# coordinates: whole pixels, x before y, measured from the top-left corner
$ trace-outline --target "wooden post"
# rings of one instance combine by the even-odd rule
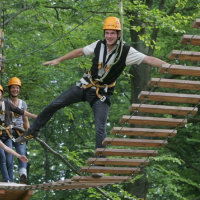
[[[2,9],[2,5],[0,2],[0,70],[2,74],[4,71],[5,65],[4,67],[5,61],[5,57],[2,55],[3,51],[2,50],[4,46],[4,33],[2,32],[1,25],[2,24],[1,19]]]

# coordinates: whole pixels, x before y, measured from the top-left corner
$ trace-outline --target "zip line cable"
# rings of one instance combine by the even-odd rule
[[[28,56],[37,52],[44,49],[58,41],[65,37],[65,36],[69,34],[75,30],[80,26],[82,25],[92,17],[100,10],[108,4],[111,0],[108,0],[108,1],[95,11],[88,17],[82,22],[69,31],[65,34],[58,38],[52,42],[40,48],[29,53],[25,54],[21,56],[15,57],[17,58],[7,59],[6,62],[9,61],[16,60],[23,57]]]

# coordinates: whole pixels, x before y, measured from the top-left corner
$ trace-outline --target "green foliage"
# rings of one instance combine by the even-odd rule
[[[69,0],[61,1],[28,0],[20,2],[15,0],[2,0],[2,19],[5,23],[2,28],[5,34],[5,46],[2,53],[6,58],[5,71],[2,75],[1,82],[5,89],[5,95],[8,95],[7,86],[8,80],[15,75],[22,80],[22,89],[19,97],[27,101],[29,112],[37,114],[50,102],[65,90],[74,84],[91,65],[92,57],[83,57],[63,62],[56,66],[42,66],[44,62],[61,56],[74,49],[83,47],[99,39],[103,39],[103,33],[102,28],[104,19],[108,16],[113,15],[120,18],[118,0],[112,0],[104,6],[106,0],[74,1]],[[183,49],[179,42],[183,34],[198,34],[190,28],[192,23],[199,15],[200,1],[175,0],[167,1],[162,6],[160,1],[153,1],[123,0],[124,10],[124,28],[123,33],[125,42],[148,54],[150,49],[154,49],[152,55],[170,62],[167,56],[174,49]],[[167,147],[159,150],[159,155],[150,159],[150,165],[146,167],[149,184],[147,199],[163,200],[192,199],[200,198],[199,179],[200,181],[199,166],[200,140],[198,123],[193,122],[186,127],[178,129],[178,133],[175,138],[169,139]],[[65,108],[58,111],[41,131],[41,138],[57,152],[61,154],[76,170],[85,165],[86,160],[93,155],[95,144],[95,135],[93,114],[89,105],[82,102]],[[59,159],[50,153],[34,140],[30,140],[28,144],[29,170],[29,184],[37,184],[67,179],[77,175]],[[123,114],[128,114],[134,90],[131,86],[131,79],[135,78],[130,72],[132,68],[128,67],[118,80],[113,98],[107,125],[108,134],[113,127],[123,126],[118,122]],[[73,199],[107,199],[93,188],[87,190],[69,191],[36,191],[31,200]],[[106,187],[101,189],[113,199],[135,199],[134,195],[128,191],[124,190],[124,183]],[[178,92],[174,89],[163,88],[156,90],[162,92]],[[157,69],[152,68],[152,77],[161,77]],[[178,64],[186,64],[191,66],[195,63],[181,61],[172,61]],[[181,79],[199,80],[198,77],[183,77],[177,77]],[[15,164],[15,181],[18,181],[17,167]],[[140,175],[133,178],[132,184],[144,175]],[[138,72],[142,82],[146,81],[144,76]],[[154,30],[158,30],[157,36],[153,37]],[[190,94],[198,91],[181,91]],[[199,119],[199,113],[193,117]],[[172,115],[163,115],[168,119]],[[194,65],[199,67],[199,62]],[[152,6],[147,4],[153,2]],[[194,47],[197,51],[199,47]],[[95,13],[101,7],[103,8]]]

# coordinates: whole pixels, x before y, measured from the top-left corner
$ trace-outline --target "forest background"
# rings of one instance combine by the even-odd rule
[[[15,76],[21,79],[22,83],[20,98],[26,101],[30,112],[37,114],[50,102],[61,93],[78,81],[85,71],[90,68],[92,57],[83,57],[63,62],[56,66],[43,66],[42,63],[59,57],[74,49],[83,47],[99,39],[103,39],[103,32],[102,28],[105,17],[114,16],[120,18],[119,0],[23,0],[1,0],[1,28],[4,32],[5,44],[2,52],[6,59],[4,73],[1,74],[1,83],[5,89],[5,96],[8,95],[7,86],[8,81],[11,77]],[[175,138],[169,139],[167,147],[159,150],[159,154],[154,158],[150,158],[150,164],[143,171],[143,175],[137,177],[133,176],[133,182],[100,188],[112,199],[129,199],[142,198],[150,200],[195,200],[200,199],[200,143],[199,124],[200,118],[199,113],[193,117],[188,116],[188,123],[186,127],[178,129],[178,133]],[[195,19],[199,17],[200,0],[123,0],[123,38],[125,42],[145,54],[159,58],[167,62],[191,66],[200,66],[198,62],[193,63],[179,60],[172,61],[167,58],[172,50],[180,50],[184,47],[179,42],[183,34],[199,34],[198,29],[192,29],[191,25]],[[78,103],[58,111],[49,122],[41,131],[40,138],[61,155],[76,169],[86,165],[86,160],[93,156],[95,143],[94,119],[90,106],[86,103]],[[112,128],[120,126],[119,120],[123,114],[129,114],[130,103],[139,103],[138,94],[143,90],[149,90],[147,83],[151,77],[161,77],[157,68],[142,64],[138,66],[127,66],[123,74],[117,81],[116,90],[113,96],[107,126],[108,137],[112,137],[109,133]],[[42,147],[40,143],[34,140],[29,140],[27,147],[27,155],[29,159],[28,170],[29,184],[38,184],[67,179],[77,175],[57,157]],[[73,191],[36,191],[31,200],[46,200],[85,199],[89,200],[98,199],[109,199],[93,189]],[[164,88],[156,91],[167,91],[199,94],[199,91],[180,91]],[[17,163],[15,159],[15,181],[18,182]],[[186,50],[198,51],[198,47],[187,46]],[[183,76],[171,76],[167,78],[185,79]],[[199,77],[186,77],[191,80],[199,80]]]

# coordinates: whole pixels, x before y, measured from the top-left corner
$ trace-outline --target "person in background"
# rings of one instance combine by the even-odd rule
[[[9,101],[11,103],[15,106],[23,110],[27,110],[27,106],[26,102],[18,98],[19,95],[22,87],[21,81],[20,79],[16,77],[12,77],[9,81],[8,83],[8,87],[9,97],[4,99],[5,101]],[[13,112],[11,114],[12,125],[18,127],[25,129],[28,129],[30,125],[29,122],[28,117],[24,115],[19,115]],[[27,182],[27,164],[26,162],[22,162],[19,158],[18,161],[18,167],[19,179],[19,183],[24,184],[28,183]],[[26,142],[21,143],[17,143],[13,142],[13,147],[15,147],[16,152],[20,154],[25,156],[26,154]],[[13,136],[15,139],[19,137],[22,133],[21,134],[19,130],[13,130]]]
[[[12,112],[16,113],[20,115],[25,115],[32,118],[36,118],[37,116],[25,110],[19,109],[20,108],[14,106],[13,104],[8,101],[1,100],[3,99],[4,90],[1,84],[0,86],[0,141],[5,145],[10,148],[12,149],[13,147],[13,141],[15,141],[15,139],[12,134],[13,130],[12,131],[13,126],[10,124],[12,123],[11,119],[10,112]],[[10,154],[6,152],[1,148],[0,149],[0,168],[3,178],[4,182],[13,182],[13,156]]]

